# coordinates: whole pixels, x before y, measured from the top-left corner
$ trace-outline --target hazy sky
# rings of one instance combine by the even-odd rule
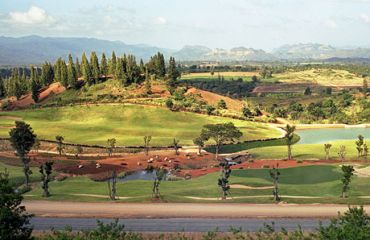
[[[132,44],[137,44],[141,43],[170,48],[180,48],[185,45],[205,45],[213,48],[217,47],[228,48],[239,46],[243,46],[270,50],[283,44],[315,42],[337,46],[365,46],[370,47],[370,0],[112,0],[108,1],[98,0],[0,0],[0,35],[11,36],[21,36],[33,34],[45,36],[60,36],[93,37],[112,40],[119,40]]]

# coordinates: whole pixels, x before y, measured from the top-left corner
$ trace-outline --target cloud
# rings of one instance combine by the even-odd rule
[[[9,13],[10,21],[17,24],[24,24],[29,25],[40,24],[44,24],[48,25],[54,23],[55,19],[51,16],[47,14],[45,10],[36,6],[31,6],[29,10],[25,12],[11,12]]]
[[[333,20],[331,19],[329,19],[325,21],[324,24],[326,27],[334,29],[338,27],[337,23]]]
[[[365,23],[370,23],[370,16],[366,14],[364,14],[360,15],[361,22],[362,21]]]
[[[167,19],[161,16],[159,16],[154,19],[154,23],[159,25],[163,25],[167,23]]]

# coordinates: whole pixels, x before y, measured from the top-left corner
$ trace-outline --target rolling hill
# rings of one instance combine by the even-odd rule
[[[179,61],[279,61],[283,60],[300,61],[310,59],[314,60],[337,59],[348,61],[370,58],[370,48],[338,48],[328,45],[316,44],[312,43],[304,44],[285,45],[276,49],[271,52],[267,52],[263,50],[243,47],[237,47],[229,49],[216,48],[212,49],[205,46],[193,45],[195,46],[185,46],[181,49],[177,50],[139,44],[130,45],[120,41],[113,41],[90,38],[61,38],[51,37],[29,36],[21,37],[17,38],[0,36],[0,65],[9,66],[35,64],[39,64],[45,61],[49,61],[53,62],[59,57],[67,58],[70,53],[74,56],[80,56],[84,52],[88,53],[94,51],[99,55],[103,52],[109,54],[114,50],[118,56],[124,53],[129,54],[133,54],[138,58],[146,60],[159,51],[163,53],[167,58],[172,55]]]

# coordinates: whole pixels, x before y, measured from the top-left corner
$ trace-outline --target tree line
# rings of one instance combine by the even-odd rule
[[[174,58],[170,57],[168,65],[166,65],[164,55],[159,52],[150,58],[146,64],[142,59],[137,61],[135,56],[131,54],[125,54],[121,57],[117,57],[114,51],[108,59],[104,52],[99,59],[95,51],[91,53],[89,59],[85,53],[81,55],[81,62],[78,57],[74,59],[70,53],[67,63],[62,57],[57,59],[55,63],[45,62],[41,67],[31,66],[28,68],[13,68],[10,75],[6,78],[2,79],[0,75],[0,98],[15,96],[18,100],[23,95],[31,91],[35,103],[39,100],[39,94],[42,88],[48,86],[54,82],[60,82],[65,88],[78,89],[85,84],[89,86],[100,83],[111,78],[120,81],[123,86],[128,86],[135,83],[139,84],[154,78],[166,80],[170,93],[175,88],[177,79],[180,75]],[[146,83],[147,87],[151,83]]]

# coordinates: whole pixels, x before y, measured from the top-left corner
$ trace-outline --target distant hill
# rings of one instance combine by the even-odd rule
[[[292,60],[307,59],[321,59],[340,58],[344,58],[348,59],[353,58],[370,58],[370,48],[347,48],[349,49],[341,48],[336,48],[329,45],[318,44],[310,43],[307,44],[303,44],[285,45],[273,51],[273,54],[280,59]]]
[[[47,60],[53,62],[59,57],[67,58],[70,53],[74,56],[81,56],[83,52],[89,53],[92,51],[96,51],[99,56],[103,52],[110,54],[114,49],[118,56],[124,53],[130,53],[134,54],[139,58],[147,59],[159,51],[165,54],[172,52],[171,50],[143,45],[131,45],[118,41],[110,41],[91,38],[57,38],[33,36],[28,36],[26,37],[15,38],[9,37],[0,37],[0,65],[11,65],[34,64],[38,64]]]
[[[179,61],[273,61],[288,60],[292,61],[317,60],[321,60],[329,62],[336,60],[350,62],[358,62],[359,59],[370,59],[370,48],[337,48],[329,45],[317,44],[313,43],[303,44],[285,45],[276,49],[271,52],[267,52],[263,50],[243,47],[237,47],[229,50],[220,48],[212,49],[205,46],[185,46],[181,49],[177,50],[162,48],[140,44],[132,45],[119,41],[111,41],[92,38],[63,38],[31,36],[17,38],[9,37],[0,37],[0,65],[20,65],[39,64],[45,61],[54,61],[59,57],[67,58],[70,52],[74,57],[81,56],[83,52],[89,53],[95,50],[99,56],[103,52],[109,55],[114,50],[118,56],[131,53],[137,57],[146,60],[160,50],[167,58],[172,55]]]

